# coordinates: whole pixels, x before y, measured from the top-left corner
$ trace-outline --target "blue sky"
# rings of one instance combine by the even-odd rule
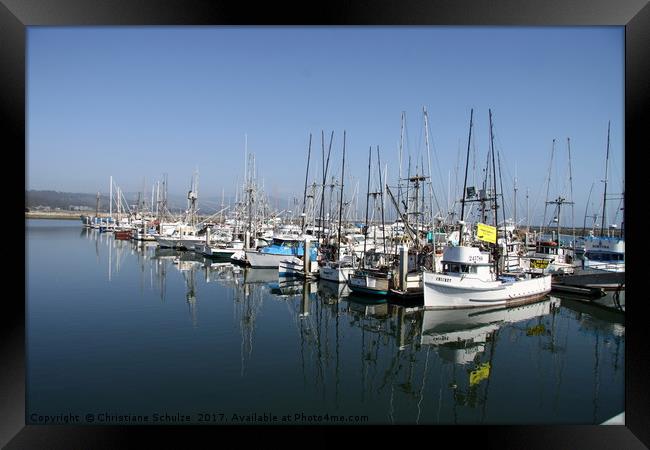
[[[424,136],[423,106],[427,109],[434,190],[443,210],[462,190],[470,110],[474,108],[474,143],[477,172],[484,168],[489,144],[488,108],[492,110],[496,149],[500,152],[507,216],[512,217],[514,174],[517,178],[517,219],[527,215],[526,191],[533,224],[542,222],[553,139],[556,139],[549,198],[570,197],[567,136],[570,140],[575,224],[582,227],[586,207],[592,215],[602,204],[608,120],[611,125],[608,193],[622,193],[624,178],[624,28],[616,27],[29,27],[27,42],[27,189],[50,189],[69,192],[108,192],[109,175],[125,191],[138,191],[168,174],[170,193],[186,193],[194,170],[199,170],[199,201],[220,203],[223,189],[228,196],[243,179],[245,135],[249,152],[255,153],[258,177],[268,194],[281,199],[302,198],[309,134],[313,133],[310,180],[321,170],[321,130],[328,146],[330,133],[334,131],[330,170],[340,175],[343,130],[346,130],[346,183],[352,191],[358,182],[361,198],[365,195],[369,146],[375,162],[377,145],[392,185],[398,175],[401,116],[405,112],[404,174],[408,157],[428,165]],[[607,215],[612,222],[619,200],[610,200]]]

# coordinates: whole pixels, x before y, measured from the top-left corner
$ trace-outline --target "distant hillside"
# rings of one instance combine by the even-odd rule
[[[48,190],[26,190],[25,203],[25,207],[31,210],[54,209],[59,208],[63,210],[86,210],[95,211],[97,202],[97,194],[63,192]],[[199,196],[198,204],[200,214],[212,214],[221,209],[221,199],[215,199],[213,198],[204,200]],[[185,195],[168,194],[168,206],[174,213],[187,209],[187,200]],[[109,212],[109,195],[106,193],[100,193],[99,208],[100,212]],[[135,205],[138,201],[138,193],[124,193],[124,197],[126,198],[129,205]],[[234,203],[234,198],[225,197],[223,202],[226,206]],[[271,205],[281,204],[277,199],[270,199]],[[151,197],[146,200],[150,206]]]
[[[58,208],[66,210],[88,210],[95,211],[97,204],[97,194],[81,193],[74,193],[45,190],[26,190],[25,207],[31,209],[54,209]],[[169,195],[169,207],[175,210],[185,208],[187,205],[183,198]],[[109,195],[105,193],[100,193],[99,202],[99,212],[109,212]],[[138,202],[138,193],[124,193],[124,197],[130,206],[135,206]],[[148,205],[152,200],[148,199]]]
[[[36,209],[43,207],[66,209],[66,210],[90,208],[94,211],[96,208],[96,194],[74,193],[59,192],[46,190],[47,191],[27,190],[25,198],[25,207],[31,209]],[[105,207],[108,209],[108,196],[100,196],[100,211]]]

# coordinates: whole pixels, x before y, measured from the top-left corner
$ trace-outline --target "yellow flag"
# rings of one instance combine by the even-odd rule
[[[477,237],[478,239],[492,243],[496,244],[496,227],[491,226],[481,223],[477,223]]]

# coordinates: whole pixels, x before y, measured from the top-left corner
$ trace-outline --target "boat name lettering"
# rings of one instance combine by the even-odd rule
[[[480,255],[472,255],[468,257],[469,262],[479,262],[482,260],[482,256]]]
[[[442,277],[438,276],[436,276],[435,279],[437,281],[447,282],[451,282],[451,278]]]
[[[597,243],[599,244],[594,244],[593,243],[592,248],[609,248],[609,244],[605,243],[606,244]]]

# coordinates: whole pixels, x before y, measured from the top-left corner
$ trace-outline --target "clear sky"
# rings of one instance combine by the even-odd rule
[[[302,198],[309,137],[313,133],[310,181],[321,171],[321,131],[328,147],[330,133],[334,131],[330,171],[340,178],[343,133],[346,129],[346,184],[365,197],[369,147],[373,146],[373,184],[377,182],[376,149],[379,145],[382,166],[388,165],[389,183],[394,184],[399,172],[401,112],[405,112],[403,175],[407,172],[408,156],[428,173],[423,108],[428,112],[432,180],[438,202],[444,210],[462,190],[470,111],[474,107],[473,145],[477,181],[486,162],[489,145],[488,109],[492,109],[495,144],[500,156],[507,217],[513,217],[513,186],[517,177],[517,219],[525,218],[528,204],[534,225],[542,222],[553,138],[556,142],[548,198],[571,198],[567,141],[570,137],[575,225],[582,226],[586,208],[591,216],[602,204],[608,124],[611,120],[608,194],[620,194],[624,189],[624,27],[320,27],[27,27],[27,188],[75,192],[108,192],[109,176],[125,191],[141,191],[144,179],[148,189],[167,172],[170,193],[187,193],[194,170],[199,170],[199,202],[220,203],[223,189],[228,196],[243,179],[245,145],[255,156],[258,176],[268,194],[281,199]],[[608,200],[608,221],[613,223],[620,200]]]

